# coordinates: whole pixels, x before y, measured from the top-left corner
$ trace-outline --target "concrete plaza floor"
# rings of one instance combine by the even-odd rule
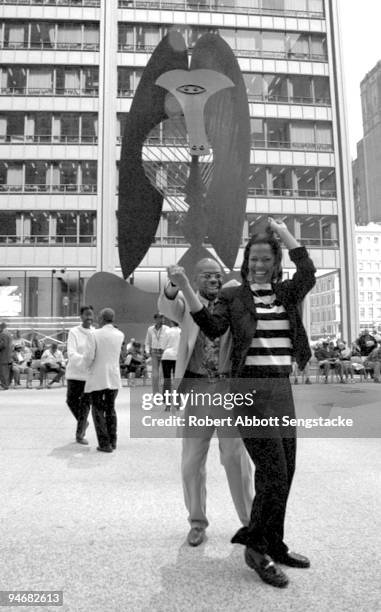
[[[179,439],[129,438],[129,390],[124,387],[117,400],[119,438],[117,451],[111,454],[98,453],[93,425],[88,430],[89,447],[73,443],[74,420],[65,404],[65,388],[46,390],[13,390],[0,392],[1,536],[0,590],[64,590],[64,603],[61,608],[49,607],[44,609],[77,612],[188,612],[282,611],[308,612],[381,612],[380,563],[381,537],[381,443],[379,438],[301,438],[298,442],[297,470],[289,502],[286,527],[286,540],[293,549],[310,556],[312,565],[309,570],[285,569],[291,581],[287,589],[276,589],[263,583],[243,562],[243,547],[230,545],[230,537],[240,526],[231,501],[223,469],[219,462],[217,439],[213,439],[208,460],[208,540],[198,548],[190,548],[185,541],[188,528],[183,502],[179,467],[181,444]],[[297,408],[314,402],[326,416],[335,410],[352,417],[378,408],[381,414],[380,385],[363,383],[352,385],[299,385],[294,388]]]

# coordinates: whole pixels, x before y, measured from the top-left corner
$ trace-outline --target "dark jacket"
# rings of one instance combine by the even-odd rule
[[[4,328],[0,333],[0,364],[6,365],[12,362],[12,337],[10,333]]]
[[[220,293],[212,315],[205,307],[197,313],[192,313],[193,318],[202,330],[212,339],[221,335],[230,327],[233,338],[232,361],[232,377],[239,377],[244,366],[247,354],[257,327],[257,316],[255,304],[249,283],[245,281],[241,286],[223,288]],[[290,323],[290,335],[293,347],[293,355],[300,369],[304,368],[311,356],[308,340],[301,318],[300,312],[301,302],[315,284],[315,267],[304,246],[289,251],[290,259],[296,264],[296,271],[292,278],[274,285],[274,291],[277,298],[287,311]]]

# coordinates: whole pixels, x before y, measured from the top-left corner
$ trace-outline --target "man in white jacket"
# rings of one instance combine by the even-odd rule
[[[85,387],[85,393],[91,393],[93,419],[98,441],[97,451],[110,452],[117,447],[117,418],[115,410],[115,400],[121,385],[120,368],[119,361],[121,348],[125,335],[113,325],[115,314],[111,308],[104,308],[99,315],[99,321],[100,329],[94,330],[95,350],[88,354],[89,374]]]
[[[90,395],[84,392],[85,385],[88,375],[88,367],[85,361],[85,355],[95,351],[95,340],[93,334],[94,313],[92,306],[82,306],[80,310],[81,324],[72,328],[69,332],[67,344],[68,363],[66,371],[67,391],[66,402],[77,422],[76,437],[77,443],[87,445],[88,443],[85,437],[86,429],[88,425],[88,416],[90,408]]]

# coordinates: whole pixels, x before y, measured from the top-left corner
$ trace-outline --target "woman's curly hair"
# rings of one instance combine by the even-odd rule
[[[245,248],[243,262],[241,268],[241,276],[244,282],[246,281],[248,276],[248,265],[251,247],[255,244],[269,244],[275,258],[274,270],[272,280],[273,283],[279,283],[282,279],[282,268],[281,264],[282,256],[282,250],[280,242],[277,236],[271,229],[270,224],[269,226],[254,234],[250,238]]]

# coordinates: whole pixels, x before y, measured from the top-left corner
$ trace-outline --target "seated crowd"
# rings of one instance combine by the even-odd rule
[[[299,382],[298,378],[300,374],[302,383],[311,384],[311,371],[314,361],[318,368],[318,380],[322,377],[325,383],[329,383],[329,376],[332,372],[341,383],[353,382],[355,374],[359,374],[364,380],[371,379],[376,383],[381,382],[381,335],[376,330],[371,334],[366,328],[356,340],[349,345],[343,340],[321,340],[312,346],[313,357],[301,373],[294,362],[292,376],[295,385]],[[55,383],[60,383],[64,378],[67,360],[65,343],[39,339],[36,334],[30,341],[21,337],[20,332],[16,331],[14,335],[13,344],[11,374],[15,387],[21,386],[21,376],[25,375],[27,389],[32,387],[33,379],[38,378],[39,388],[50,387]],[[147,365],[148,357],[141,343],[132,338],[129,342],[123,341],[120,357],[121,376],[129,380],[129,384],[134,384],[134,379],[141,379],[144,385],[147,378]],[[49,373],[54,373],[54,377],[48,377]]]

